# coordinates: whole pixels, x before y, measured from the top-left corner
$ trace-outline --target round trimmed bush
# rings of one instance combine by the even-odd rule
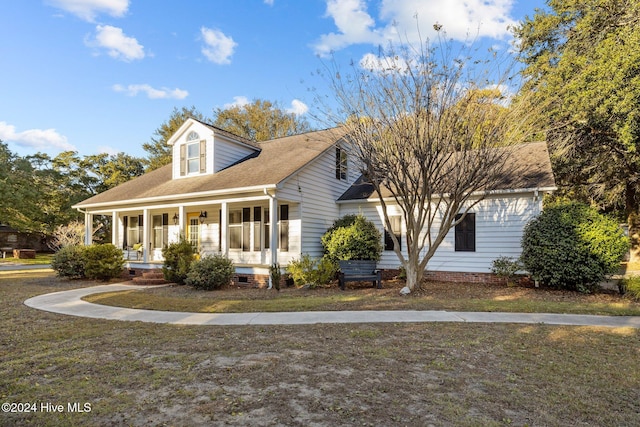
[[[601,214],[594,208],[575,202],[563,202],[548,207],[525,227],[522,242],[523,251],[521,259],[525,267],[534,278],[552,287],[563,289],[575,290],[586,293],[593,291],[601,281],[618,269],[621,261],[629,247],[629,241],[615,220]]]
[[[124,266],[124,260],[122,251],[112,244],[98,244],[85,247],[85,277],[89,279],[108,280],[118,277],[122,274]]]
[[[52,269],[56,271],[57,276],[72,279],[80,279],[85,277],[85,246],[69,245],[71,246],[65,246],[56,252],[51,263]]]
[[[197,289],[208,290],[218,289],[227,284],[229,284],[235,272],[233,262],[223,255],[216,255],[210,256],[206,256],[197,261],[192,264],[186,278],[186,284],[192,286]]]
[[[362,215],[347,215],[335,221],[331,228],[322,236],[321,240],[326,254],[329,259],[335,262],[342,260],[373,260],[378,261],[382,253],[381,235],[374,224]]]
[[[178,242],[172,243],[162,249],[162,253],[164,260],[162,269],[165,280],[169,282],[175,283],[180,285],[185,284],[186,278],[191,266],[195,259],[195,248],[186,240],[183,238]]]

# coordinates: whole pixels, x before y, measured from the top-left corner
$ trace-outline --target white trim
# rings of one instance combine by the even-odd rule
[[[559,188],[554,186],[555,187],[542,187],[518,189],[507,189],[483,191],[479,191],[471,193],[471,197],[500,195],[507,194],[520,194],[542,192],[555,191]],[[335,203],[339,204],[356,203],[379,203],[380,199],[376,196],[365,199],[336,200]],[[396,202],[395,197],[386,197],[382,199],[386,202]],[[443,196],[434,196],[434,199],[445,197],[448,195]]]
[[[256,186],[235,188],[220,190],[214,190],[205,192],[177,194],[166,196],[160,196],[122,201],[123,200],[82,205],[73,205],[72,208],[79,209],[84,209],[104,207],[115,207],[119,205],[135,203],[140,204],[145,204],[156,201],[169,201],[175,199],[187,199],[202,198],[220,196],[242,192],[247,192],[262,191],[266,189],[277,189],[277,184],[268,184]],[[168,206],[176,206],[180,204],[187,204],[176,202],[172,204],[168,204]],[[237,199],[229,199],[241,201],[242,197]],[[248,199],[254,196],[249,196]]]

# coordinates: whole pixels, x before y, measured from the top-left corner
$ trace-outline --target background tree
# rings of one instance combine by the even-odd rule
[[[255,141],[263,141],[281,137],[294,135],[306,132],[311,129],[309,123],[303,118],[293,113],[289,113],[284,110],[276,103],[270,101],[258,99],[249,104],[241,106],[235,106],[225,109],[218,108],[214,109],[214,120],[213,125],[239,136]]]
[[[377,60],[362,65],[353,63],[351,75],[343,75],[339,69],[327,69],[329,83],[338,106],[330,117],[335,123],[342,123],[342,129],[353,146],[352,153],[360,163],[364,175],[372,184],[383,212],[386,229],[392,229],[387,210],[388,203],[397,204],[402,212],[406,228],[405,257],[393,233],[394,250],[407,274],[407,286],[402,292],[409,292],[419,285],[428,263],[447,234],[482,197],[478,192],[490,191],[499,184],[511,146],[529,138],[527,113],[514,103],[508,109],[502,109],[496,101],[505,102],[499,96],[479,96],[479,89],[498,88],[507,83],[509,76],[494,67],[506,65],[494,57],[487,61],[478,61],[473,47],[462,46],[460,51],[454,51],[455,45],[441,37],[432,45],[391,47],[381,52]],[[322,110],[331,112],[330,106],[322,106]]]
[[[148,153],[147,162],[147,171],[154,170],[171,163],[171,147],[166,143],[169,139],[184,122],[189,118],[193,118],[201,121],[205,121],[205,117],[192,106],[190,107],[174,108],[172,113],[168,120],[163,123],[155,131],[150,142],[143,143],[143,149]]]
[[[548,0],[548,10],[537,10],[533,17],[528,17],[514,30],[520,45],[520,58],[525,66],[523,73],[528,80],[522,91],[535,94],[531,99],[532,104],[545,106],[540,112],[550,125],[545,137],[549,144],[557,181],[569,194],[624,213],[629,220],[638,211],[640,179],[640,3],[636,0]]]

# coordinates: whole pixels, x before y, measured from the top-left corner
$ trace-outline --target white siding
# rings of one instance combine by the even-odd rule
[[[353,160],[353,156],[349,156],[348,173],[348,180],[342,180],[336,179],[336,154],[335,149],[331,148],[317,159],[308,165],[301,171],[288,179],[283,187],[277,194],[280,203],[285,203],[285,200],[300,201],[300,216],[301,222],[299,230],[289,229],[292,237],[301,231],[301,240],[298,254],[308,254],[313,257],[322,257],[322,247],[320,238],[340,215],[340,208],[335,202],[359,176],[359,172]]]
[[[213,153],[213,169],[215,173],[233,164],[256,151],[251,148],[216,137],[214,142]]]
[[[476,252],[456,252],[454,244],[455,229],[451,229],[429,263],[426,269],[436,271],[467,272],[489,273],[492,261],[501,256],[518,257],[521,252],[521,240],[524,227],[529,221],[539,214],[541,207],[541,201],[535,200],[533,194],[514,194],[507,196],[486,198],[469,211],[476,214]],[[384,231],[381,208],[378,204],[362,202],[364,203],[350,203],[341,205],[340,215],[361,213],[374,222],[380,231]],[[379,264],[381,268],[398,268],[400,262],[393,251],[383,251],[383,255]],[[403,223],[403,234],[402,249],[406,254],[405,227]],[[389,210],[396,210],[398,206],[390,206]]]

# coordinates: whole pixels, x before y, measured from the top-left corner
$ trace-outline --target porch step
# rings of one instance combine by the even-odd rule
[[[145,272],[140,276],[135,277],[131,280],[137,285],[161,285],[169,283],[165,280],[162,272]]]

